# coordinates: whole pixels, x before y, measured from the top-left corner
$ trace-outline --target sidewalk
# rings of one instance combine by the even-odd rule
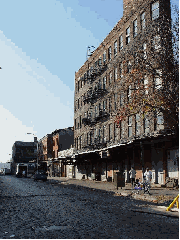
[[[137,200],[143,200],[146,204],[146,208],[144,205],[141,211],[142,212],[154,213],[157,214],[169,216],[179,217],[179,209],[176,208],[176,203],[174,208],[167,212],[166,209],[173,200],[179,193],[179,189],[173,189],[161,188],[157,186],[152,186],[150,193],[152,194],[148,195],[150,194],[144,194],[142,190],[138,195],[136,191],[132,191],[131,186],[132,185],[128,183],[125,187],[116,189],[114,183],[110,182],[105,182],[86,180],[81,180],[73,179],[65,177],[48,177],[48,181],[52,183],[57,183],[67,185],[76,185],[93,189],[93,190],[97,190],[97,189],[105,191],[110,192],[115,196],[120,196],[129,197],[133,198]],[[132,210],[136,212],[136,209]],[[155,202],[157,204],[154,206]]]

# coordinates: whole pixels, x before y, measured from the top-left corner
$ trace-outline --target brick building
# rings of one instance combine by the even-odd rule
[[[38,145],[38,155],[39,161],[46,161],[50,158],[52,158],[53,147],[53,143],[52,134],[47,134],[47,135],[43,137],[43,138],[39,140]]]
[[[131,166],[135,167],[137,173],[136,177],[142,179],[142,175],[146,167],[152,168],[154,183],[164,184],[167,177],[173,172],[175,172],[174,177],[178,179],[178,150],[178,140],[175,129],[176,122],[174,102],[169,103],[169,99],[173,93],[173,81],[175,81],[173,71],[173,54],[171,42],[171,23],[170,0],[145,0],[124,0],[123,5],[124,10],[123,16],[113,29],[99,46],[92,54],[80,69],[75,74],[74,127],[74,141],[78,171],[86,174],[87,178],[91,177],[91,173],[95,173],[98,180],[102,180],[113,179],[115,171],[125,171],[125,176],[127,183],[129,180],[129,171]]]
[[[74,139],[74,132],[72,127],[68,127],[70,128],[61,129],[57,129],[51,133],[52,137],[52,157],[48,158],[49,174],[51,176],[59,176],[64,175],[64,170],[62,169],[64,166],[61,167],[60,161],[58,158],[58,152],[64,150],[68,149],[73,145]]]

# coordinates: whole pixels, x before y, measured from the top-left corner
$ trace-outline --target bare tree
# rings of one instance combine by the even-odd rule
[[[127,117],[138,114],[140,113],[143,118],[153,119],[157,122],[160,118],[164,125],[163,133],[173,131],[178,132],[179,93],[179,86],[178,82],[179,70],[179,49],[178,45],[179,41],[179,12],[177,6],[173,6],[173,10],[176,14],[173,20],[168,17],[165,11],[160,18],[152,24],[147,24],[145,35],[140,34],[136,36],[136,40],[131,47],[122,54],[120,61],[120,71],[121,91],[124,95],[124,102],[117,113],[115,121],[119,127],[122,121],[127,119]]]

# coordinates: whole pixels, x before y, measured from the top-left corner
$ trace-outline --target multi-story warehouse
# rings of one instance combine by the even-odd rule
[[[113,29],[99,46],[92,54],[80,69],[75,74],[74,129],[74,141],[76,153],[76,157],[80,172],[86,170],[86,176],[89,177],[91,173],[96,173],[96,179],[105,180],[109,178],[113,178],[114,171],[125,170],[126,181],[129,181],[129,170],[131,166],[134,166],[137,173],[136,177],[141,179],[145,168],[148,167],[153,171],[153,182],[157,183],[164,184],[166,177],[171,177],[178,178],[178,141],[175,132],[177,120],[176,113],[176,100],[173,94],[175,83],[173,68],[173,54],[171,42],[171,23],[170,0],[124,0],[123,5],[124,10],[123,16]]]

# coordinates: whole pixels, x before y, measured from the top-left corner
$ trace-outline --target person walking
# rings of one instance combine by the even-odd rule
[[[146,172],[144,174],[145,179],[146,183],[148,183],[150,186],[152,177],[152,172],[148,170],[150,169],[148,168],[146,168]]]
[[[145,181],[144,186],[144,193],[147,192],[150,194],[151,181],[152,177],[152,172],[148,170],[150,169],[148,168],[146,168],[146,172],[144,174]]]
[[[132,166],[130,171],[129,171],[131,183],[132,184],[132,188],[133,190],[133,186],[135,182],[136,172]]]

